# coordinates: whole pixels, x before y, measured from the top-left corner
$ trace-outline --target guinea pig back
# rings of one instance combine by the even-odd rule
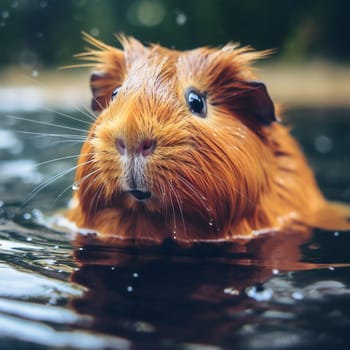
[[[87,41],[94,47],[80,55],[94,70],[91,76],[92,107],[99,114],[91,128],[81,151],[75,181],[79,189],[74,192],[73,204],[66,216],[79,227],[95,231],[102,237],[116,237],[137,242],[143,240],[159,243],[168,238],[184,241],[213,240],[234,240],[239,237],[252,237],[256,231],[266,229],[281,229],[297,223],[299,227],[317,226],[336,229],[349,229],[350,207],[327,202],[321,194],[314,177],[297,143],[289,133],[288,129],[277,120],[274,105],[264,84],[257,81],[251,67],[252,62],[266,55],[266,52],[256,52],[249,48],[229,44],[221,48],[200,48],[183,52],[167,49],[158,45],[144,46],[134,38],[120,37],[122,50],[104,44],[86,35]]]

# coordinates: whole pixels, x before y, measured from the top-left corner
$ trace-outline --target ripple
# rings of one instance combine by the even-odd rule
[[[40,275],[31,270],[28,271],[16,269],[5,263],[0,263],[0,298],[14,298],[24,300],[32,299],[44,301],[48,303],[58,303],[59,301],[63,301],[67,298],[83,295],[82,294],[85,289],[76,285]]]
[[[81,330],[77,331],[60,331],[48,325],[11,316],[5,315],[0,315],[0,336],[45,346],[52,346],[56,348],[87,349],[87,350],[104,349],[110,349],[127,350],[131,348],[129,341],[119,337],[94,334],[93,333]]]

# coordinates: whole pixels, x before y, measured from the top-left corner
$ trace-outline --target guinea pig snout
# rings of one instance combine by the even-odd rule
[[[120,163],[121,169],[121,173],[119,178],[121,189],[124,192],[130,195],[138,201],[144,201],[152,197],[152,193],[150,187],[148,170],[147,169],[148,160],[155,150],[156,144],[154,139],[145,137],[139,138],[134,141],[132,137],[128,138],[117,137],[115,140],[115,146],[122,159]]]
[[[154,151],[156,144],[155,140],[150,138],[144,138],[140,141],[138,142],[134,145],[127,145],[127,142],[122,138],[117,138],[116,141],[116,149],[118,150],[119,154],[123,156],[128,154],[129,153],[133,154],[134,155],[138,155],[143,157],[147,157],[151,155]]]

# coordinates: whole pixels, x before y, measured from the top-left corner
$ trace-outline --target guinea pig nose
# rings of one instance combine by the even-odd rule
[[[122,138],[117,138],[116,141],[116,147],[118,151],[121,155],[125,155],[126,153],[126,145]]]
[[[149,191],[133,190],[131,190],[130,193],[132,195],[138,200],[141,201],[149,199],[151,196],[151,192]]]
[[[146,138],[142,140],[136,148],[135,151],[136,154],[140,154],[145,157],[146,157],[152,154],[155,148],[156,144],[155,145],[155,140],[147,138]]]

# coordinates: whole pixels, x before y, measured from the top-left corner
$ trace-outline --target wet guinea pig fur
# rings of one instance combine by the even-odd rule
[[[344,230],[349,229],[350,207],[326,201],[320,191],[313,175],[296,141],[276,115],[275,107],[264,84],[258,81],[251,68],[251,63],[267,54],[232,44],[219,48],[202,48],[186,51],[171,50],[158,45],[145,46],[132,37],[120,37],[122,49],[114,48],[86,35],[86,39],[93,47],[79,56],[94,69],[91,76],[92,106],[98,113],[82,148],[77,168],[75,182],[78,188],[74,193],[71,207],[65,216],[78,227],[95,231],[102,237],[117,237],[136,241],[145,239],[158,244],[168,238],[181,241],[216,240],[232,241],[239,237],[251,238],[258,231],[269,229],[282,231],[296,221],[302,226],[314,226]]]

